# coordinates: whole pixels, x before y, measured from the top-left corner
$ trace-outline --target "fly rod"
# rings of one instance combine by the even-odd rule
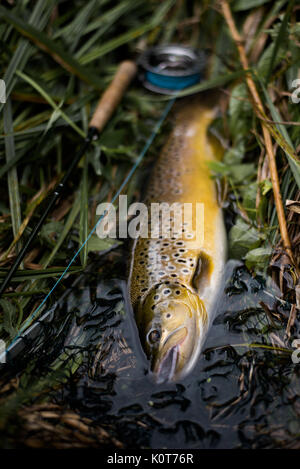
[[[48,203],[40,217],[39,221],[35,226],[26,242],[13,263],[0,287],[0,298],[9,285],[12,278],[25,256],[25,255],[47,217],[60,198],[65,188],[66,184],[80,160],[94,140],[97,140],[101,132],[117,107],[130,83],[136,74],[137,70],[137,66],[135,62],[127,60],[120,64],[114,77],[110,85],[105,91],[100,99],[90,122],[87,135],[80,149],[73,159],[68,169],[63,177],[50,196]]]
[[[174,45],[152,47],[142,53],[136,63],[127,61],[122,63],[112,83],[100,100],[89,126],[89,131],[82,148],[72,163],[63,179],[55,190],[62,192],[60,185],[64,185],[70,174],[92,140],[96,139],[116,107],[128,85],[136,73],[138,67],[139,72],[138,76],[144,87],[156,93],[169,95],[177,95],[178,91],[194,84],[201,80],[204,63],[204,57],[200,52],[184,46]],[[24,339],[32,339],[38,335],[42,322],[52,321],[55,304],[35,323],[30,326],[25,332],[21,331],[7,349],[5,353],[10,352],[10,359],[21,353],[24,348]],[[147,151],[173,103],[177,96],[175,96],[168,104],[132,168],[114,197],[115,199],[121,190],[125,186]],[[43,219],[35,229],[36,234],[47,214],[43,213]],[[10,281],[6,279],[1,289],[1,294]],[[30,239],[23,251],[27,249],[34,236],[32,234]],[[16,259],[13,272],[9,272],[11,278],[18,264]],[[62,274],[44,301],[62,278]],[[31,320],[43,303],[43,301],[32,316]],[[3,355],[0,354],[0,362]],[[75,254],[74,259],[80,250]],[[66,272],[73,259],[70,264],[66,268]]]

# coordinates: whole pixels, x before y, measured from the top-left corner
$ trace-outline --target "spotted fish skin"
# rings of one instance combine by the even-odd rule
[[[220,149],[210,139],[207,134],[207,129],[215,115],[215,108],[197,102],[189,103],[177,111],[175,125],[152,171],[144,201],[150,209],[151,203],[193,203],[191,215],[195,220],[195,210],[196,202],[204,203],[204,222],[203,226],[204,240],[200,245],[190,231],[183,226],[183,233],[179,238],[172,232],[174,228],[174,217],[170,219],[172,236],[168,238],[160,237],[138,238],[133,245],[129,281],[130,297],[144,348],[149,358],[153,360],[154,352],[159,356],[167,339],[167,333],[174,336],[173,331],[187,329],[186,343],[192,335],[195,343],[188,352],[182,348],[182,357],[177,356],[177,363],[181,361],[180,376],[184,375],[194,365],[204,340],[210,322],[213,316],[215,299],[220,287],[225,262],[226,238],[222,213],[217,201],[216,190],[207,163],[220,157]],[[153,348],[146,339],[156,323],[159,329],[160,343]],[[177,304],[188,305],[190,313],[181,317]],[[172,308],[173,327],[167,322],[168,312]],[[157,235],[162,221],[161,217],[157,227]]]

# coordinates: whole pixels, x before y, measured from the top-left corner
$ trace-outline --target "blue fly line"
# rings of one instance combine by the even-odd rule
[[[30,324],[55,289],[64,277],[67,272],[72,264],[95,231],[102,220],[106,214],[106,210],[99,218],[99,219],[83,243],[74,255],[68,264],[65,269],[52,288],[40,304],[36,309],[27,319],[24,324],[20,329],[18,333],[6,349],[5,353],[9,351],[25,330]],[[121,193],[124,188],[127,184],[144,157],[149,148],[160,129],[163,123],[174,103],[176,99],[176,97],[169,100],[160,118],[156,124],[150,136],[146,142],[142,150],[130,171],[113,197],[110,203],[114,203]]]

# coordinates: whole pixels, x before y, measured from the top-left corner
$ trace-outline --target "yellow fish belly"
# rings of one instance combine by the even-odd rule
[[[219,290],[225,262],[226,238],[222,213],[218,204],[215,184],[211,177],[208,162],[220,158],[220,149],[207,134],[207,129],[215,115],[214,109],[197,102],[191,102],[178,110],[174,127],[152,171],[144,201],[148,208],[149,237],[140,237],[135,241],[132,252],[129,283],[130,296],[141,336],[148,322],[154,321],[155,304],[161,303],[164,298],[169,301],[181,291],[190,292],[198,296],[203,306],[200,311],[201,327],[195,323],[185,326],[197,328],[197,336],[198,342],[189,361],[194,363],[201,347],[210,320],[213,316],[215,299]],[[182,233],[174,233],[176,215],[171,213],[170,224],[171,231],[168,237],[162,236],[160,229],[164,221],[163,214],[154,225],[154,233],[150,234],[151,220],[151,206],[167,202],[169,208],[173,204],[189,204],[192,209],[185,215]],[[176,314],[172,328],[180,328],[180,314]],[[199,214],[196,210],[197,203],[203,205]],[[200,239],[195,236],[195,229],[201,233]],[[160,314],[156,311],[156,316]]]

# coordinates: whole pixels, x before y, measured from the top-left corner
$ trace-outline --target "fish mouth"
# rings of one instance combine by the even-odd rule
[[[174,376],[174,375],[176,368],[177,360],[179,352],[179,346],[177,345],[169,349],[163,358],[158,368],[157,373],[155,373],[156,381],[159,385],[160,383],[171,381]]]
[[[188,334],[187,328],[184,325],[171,333],[166,339],[162,347],[160,355],[162,357],[157,360],[153,368],[153,372],[155,377],[155,381],[159,384],[165,382],[172,381],[176,374],[177,364],[179,356],[180,351],[180,347],[186,338]]]

